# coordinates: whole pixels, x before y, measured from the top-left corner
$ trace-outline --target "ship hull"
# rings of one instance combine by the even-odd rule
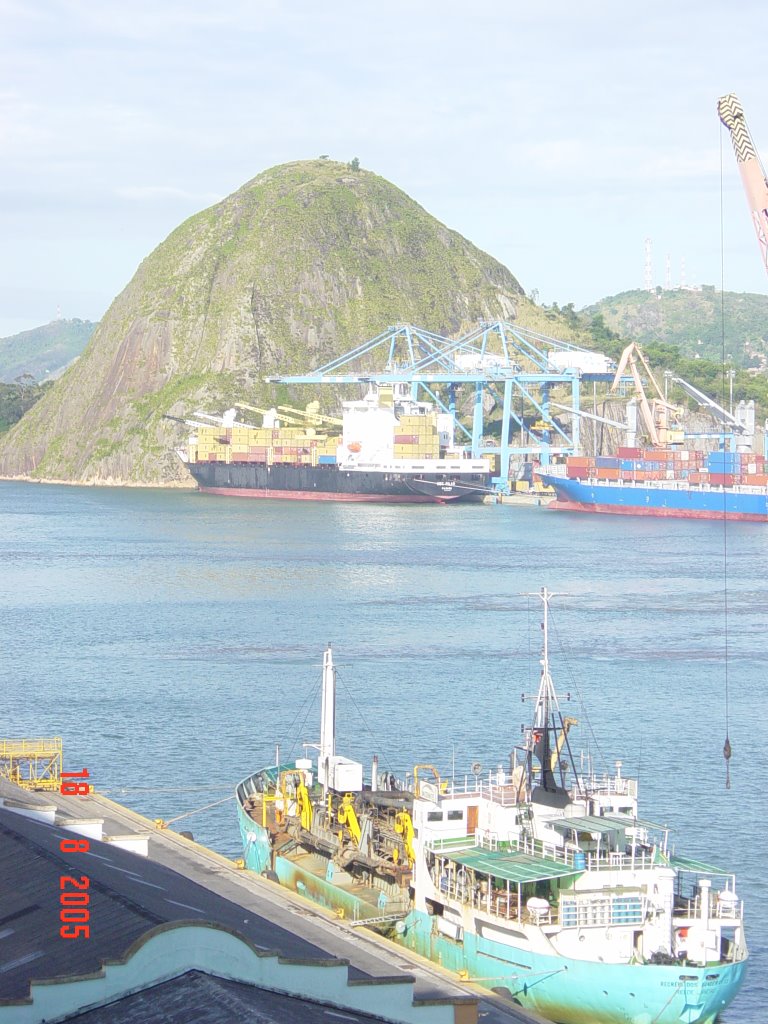
[[[542,954],[520,945],[508,944],[465,931],[458,942],[438,932],[437,918],[413,909],[391,936],[401,945],[504,996],[558,1024],[714,1024],[717,1016],[734,998],[742,982],[746,962],[706,967],[612,964]],[[268,830],[252,820],[238,799],[238,816],[243,845],[245,866],[351,921],[376,916],[376,909],[328,880],[273,852]],[[377,912],[386,915],[386,905]]]
[[[520,945],[509,945],[464,931],[462,941],[454,941],[437,931],[437,918],[414,910],[404,921],[404,930],[395,935],[396,941],[427,958],[501,993],[519,1004],[561,1024],[713,1024],[717,1016],[734,998],[742,982],[746,962],[708,967],[672,966],[641,964],[610,964],[542,954]]]
[[[694,487],[654,487],[628,483],[619,484],[571,479],[540,473],[542,482],[554,488],[558,498],[547,507],[558,510],[644,516],[698,519],[721,519],[762,522],[768,521],[768,491],[762,487],[748,490],[705,490]]]
[[[481,473],[439,473],[421,472],[417,475],[387,471],[365,470],[346,470],[334,465],[303,466],[290,464],[236,463],[195,463],[187,466],[202,492],[238,497],[294,500],[384,503],[427,503],[480,502],[488,491],[489,476]]]

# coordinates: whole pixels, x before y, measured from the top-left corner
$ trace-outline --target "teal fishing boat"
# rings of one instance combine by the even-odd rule
[[[379,771],[375,756],[367,781],[362,764],[335,753],[336,682],[331,648],[324,653],[320,740],[316,759],[304,758],[258,771],[237,785],[237,802],[246,866],[361,924],[383,929],[405,946],[561,1024],[711,1024],[737,994],[748,960],[741,904],[732,870],[677,855],[670,847],[668,827],[639,816],[637,780],[625,776],[618,761],[612,774],[597,775],[585,760],[573,756],[571,734],[578,721],[562,713],[549,667],[549,591],[541,590],[543,641],[540,681],[531,720],[508,761],[488,773],[476,766],[464,779],[442,778],[435,766],[419,765],[402,781]]]

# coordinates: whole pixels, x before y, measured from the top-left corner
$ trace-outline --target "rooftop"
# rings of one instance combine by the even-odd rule
[[[473,848],[455,851],[447,850],[440,851],[446,858],[481,873],[515,883],[524,883],[577,874],[581,874],[581,870],[576,870],[571,866],[541,857],[536,857],[516,851],[493,851],[480,848]]]

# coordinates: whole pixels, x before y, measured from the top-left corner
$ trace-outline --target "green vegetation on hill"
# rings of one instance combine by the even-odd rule
[[[97,325],[91,322],[78,319],[59,319],[47,324],[0,340],[0,382],[11,383],[26,373],[36,380],[53,379],[74,359],[81,354]]]
[[[23,415],[28,412],[52,385],[51,380],[41,384],[36,382],[29,376],[22,376],[15,382],[11,384],[0,382],[0,435],[20,420]]]
[[[581,314],[588,316],[601,315],[607,327],[629,341],[636,341],[644,348],[656,343],[669,344],[679,351],[683,358],[694,359],[703,358],[721,364],[723,349],[723,333],[726,354],[736,367],[764,370],[768,364],[768,295],[729,292],[721,293],[712,286],[705,286],[699,291],[683,289],[626,292],[607,298],[585,308]]]
[[[114,301],[79,360],[0,442],[0,475],[79,481],[138,483],[190,482],[173,450],[183,436],[179,426],[162,417],[166,414],[182,417],[203,406],[218,410],[240,400],[256,405],[274,404],[275,390],[262,379],[268,374],[305,372],[353,348],[396,322],[412,322],[443,334],[455,334],[485,320],[508,319],[531,306],[511,272],[438,221],[396,187],[371,172],[327,159],[288,164],[263,172],[226,199],[188,219],[142,262],[130,283]],[[295,395],[297,402],[314,397],[305,390]]]
[[[570,314],[590,336],[590,346],[618,361],[624,348],[632,341],[637,341],[653,370],[660,387],[663,387],[663,373],[667,371],[687,381],[726,408],[733,402],[754,400],[756,404],[759,418],[768,415],[768,376],[763,369],[749,371],[735,360],[723,363],[720,350],[713,359],[699,355],[698,346],[693,357],[687,354],[688,348],[679,347],[673,340],[641,339],[621,334],[608,326],[602,312],[594,312],[594,305],[579,313]],[[695,408],[695,402],[678,391],[671,395],[674,401]],[[726,294],[726,304],[733,298],[737,299],[742,296]],[[613,303],[618,297],[607,299],[602,303]],[[761,296],[748,296],[757,299]]]

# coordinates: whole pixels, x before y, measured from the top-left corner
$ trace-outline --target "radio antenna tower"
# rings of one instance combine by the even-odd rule
[[[685,290],[687,286],[686,281],[686,266],[685,257],[681,257],[680,286],[681,290]]]
[[[645,238],[645,257],[644,280],[644,290],[650,293],[653,289],[653,274],[652,251],[652,240],[649,238]]]
[[[666,254],[665,261],[665,290],[671,290],[672,286],[671,265],[671,258],[670,254]]]

